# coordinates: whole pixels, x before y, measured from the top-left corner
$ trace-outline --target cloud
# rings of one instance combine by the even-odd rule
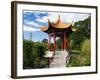
[[[49,16],[48,16],[50,20],[51,21],[56,22],[58,18],[58,15],[60,15],[61,22],[62,21],[66,23],[71,23],[72,21],[77,22],[75,21],[83,20],[89,17],[90,15],[91,14],[78,13],[58,13],[53,12],[49,13]]]
[[[48,13],[47,12],[35,11],[24,11],[24,19],[23,17],[24,21],[23,19],[24,23],[23,21],[24,25],[31,27],[38,28],[43,26],[47,26],[47,17]]]
[[[25,11],[23,12],[24,14],[24,19],[29,20],[33,20],[40,19],[46,16],[47,18],[48,14],[47,12],[35,11]]]
[[[41,18],[38,18],[35,20],[41,22],[46,23],[48,20],[47,21],[48,17],[48,16],[45,16]]]
[[[75,21],[83,20],[89,17],[90,15],[91,14],[81,13],[75,13],[65,12],[67,13],[63,12],[46,12],[42,11],[44,12],[40,11],[24,11],[24,18],[23,22],[24,20],[24,25],[28,27],[35,28],[33,29],[38,28],[39,28],[43,26],[47,26],[48,24],[48,20],[46,19],[48,19],[52,22],[56,22],[58,18],[58,15],[60,15],[61,22],[62,21],[65,23],[71,23],[72,21],[77,22]]]
[[[25,25],[29,27],[38,28],[42,26],[42,25],[35,23],[37,22],[31,21],[27,21],[23,23],[25,24],[23,25]]]
[[[33,31],[31,32],[35,31],[39,31],[41,29],[38,29],[30,27],[24,25],[24,31],[31,31],[29,32]]]

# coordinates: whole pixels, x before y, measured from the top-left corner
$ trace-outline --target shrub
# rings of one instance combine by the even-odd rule
[[[84,63],[83,61],[84,65],[88,65],[87,66],[91,64],[91,43],[89,39],[85,39],[87,40],[84,40],[81,51],[82,51],[83,56],[85,60],[84,59]]]
[[[71,56],[69,63],[67,66],[69,67],[73,67],[84,66],[90,66],[91,64],[91,46],[90,48],[91,44],[90,46],[90,40],[89,39],[85,39],[82,43],[81,51],[80,52],[75,50],[72,51],[74,52],[70,52]],[[78,53],[77,54],[77,52],[78,52]]]
[[[45,52],[47,49],[47,47],[46,43],[38,42],[34,42],[26,40],[24,40],[23,45],[23,68],[26,69],[39,68],[47,67],[48,62],[47,59],[44,58]]]

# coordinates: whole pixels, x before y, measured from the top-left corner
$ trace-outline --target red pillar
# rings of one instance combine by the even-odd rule
[[[63,37],[61,37],[62,39],[62,50],[64,50],[64,42]]]
[[[69,35],[69,42],[68,40],[69,44],[69,49],[71,49],[71,37]]]
[[[50,45],[51,39],[51,35],[48,35],[49,39],[48,37],[48,49],[50,49]]]
[[[54,31],[54,37],[53,35],[54,39],[54,51],[56,48],[56,35]]]
[[[64,44],[63,42],[64,46],[64,51],[66,48],[66,32],[64,32]]]

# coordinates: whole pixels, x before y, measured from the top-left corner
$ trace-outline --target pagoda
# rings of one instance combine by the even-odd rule
[[[71,23],[65,23],[61,21],[60,16],[59,14],[58,19],[55,23],[50,21],[48,18],[48,26],[45,26],[40,28],[41,30],[42,31],[48,34],[48,49],[52,51],[53,52],[52,59],[54,57],[56,49],[57,49],[56,39],[57,37],[61,38],[62,42],[62,46],[61,44],[62,48],[62,51],[66,51],[70,50],[70,41],[71,43],[70,35],[75,31],[77,30],[73,27],[73,22]],[[54,41],[54,46],[52,50],[50,47],[51,39],[52,37]],[[50,61],[49,62],[50,64]]]
[[[73,28],[73,23],[65,23],[60,20],[60,16],[59,14],[58,19],[54,24],[54,22],[50,22],[49,18],[48,21],[48,26],[45,26],[40,28],[41,30],[42,31],[46,33],[47,33],[49,38],[48,39],[48,49],[50,49],[51,36],[52,38],[53,36],[54,44],[54,50],[53,48],[54,52],[56,49],[56,45],[57,47],[56,42],[56,38],[59,37],[62,39],[62,49],[65,50],[67,49],[66,44],[67,44],[66,42],[66,38],[69,39],[69,42],[67,43],[70,43],[70,35],[72,32],[77,31],[75,30],[77,29]],[[71,45],[69,45],[69,46],[70,46]]]

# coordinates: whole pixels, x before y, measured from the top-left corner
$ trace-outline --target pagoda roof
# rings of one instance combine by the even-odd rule
[[[60,16],[58,16],[58,20],[54,23],[55,22],[50,22],[49,18],[48,21],[48,26],[44,26],[40,28],[42,30],[40,31],[48,32],[46,31],[54,29],[57,30],[62,30],[71,28],[72,31],[76,31],[77,30],[72,28],[72,23],[65,23],[60,20]]]

